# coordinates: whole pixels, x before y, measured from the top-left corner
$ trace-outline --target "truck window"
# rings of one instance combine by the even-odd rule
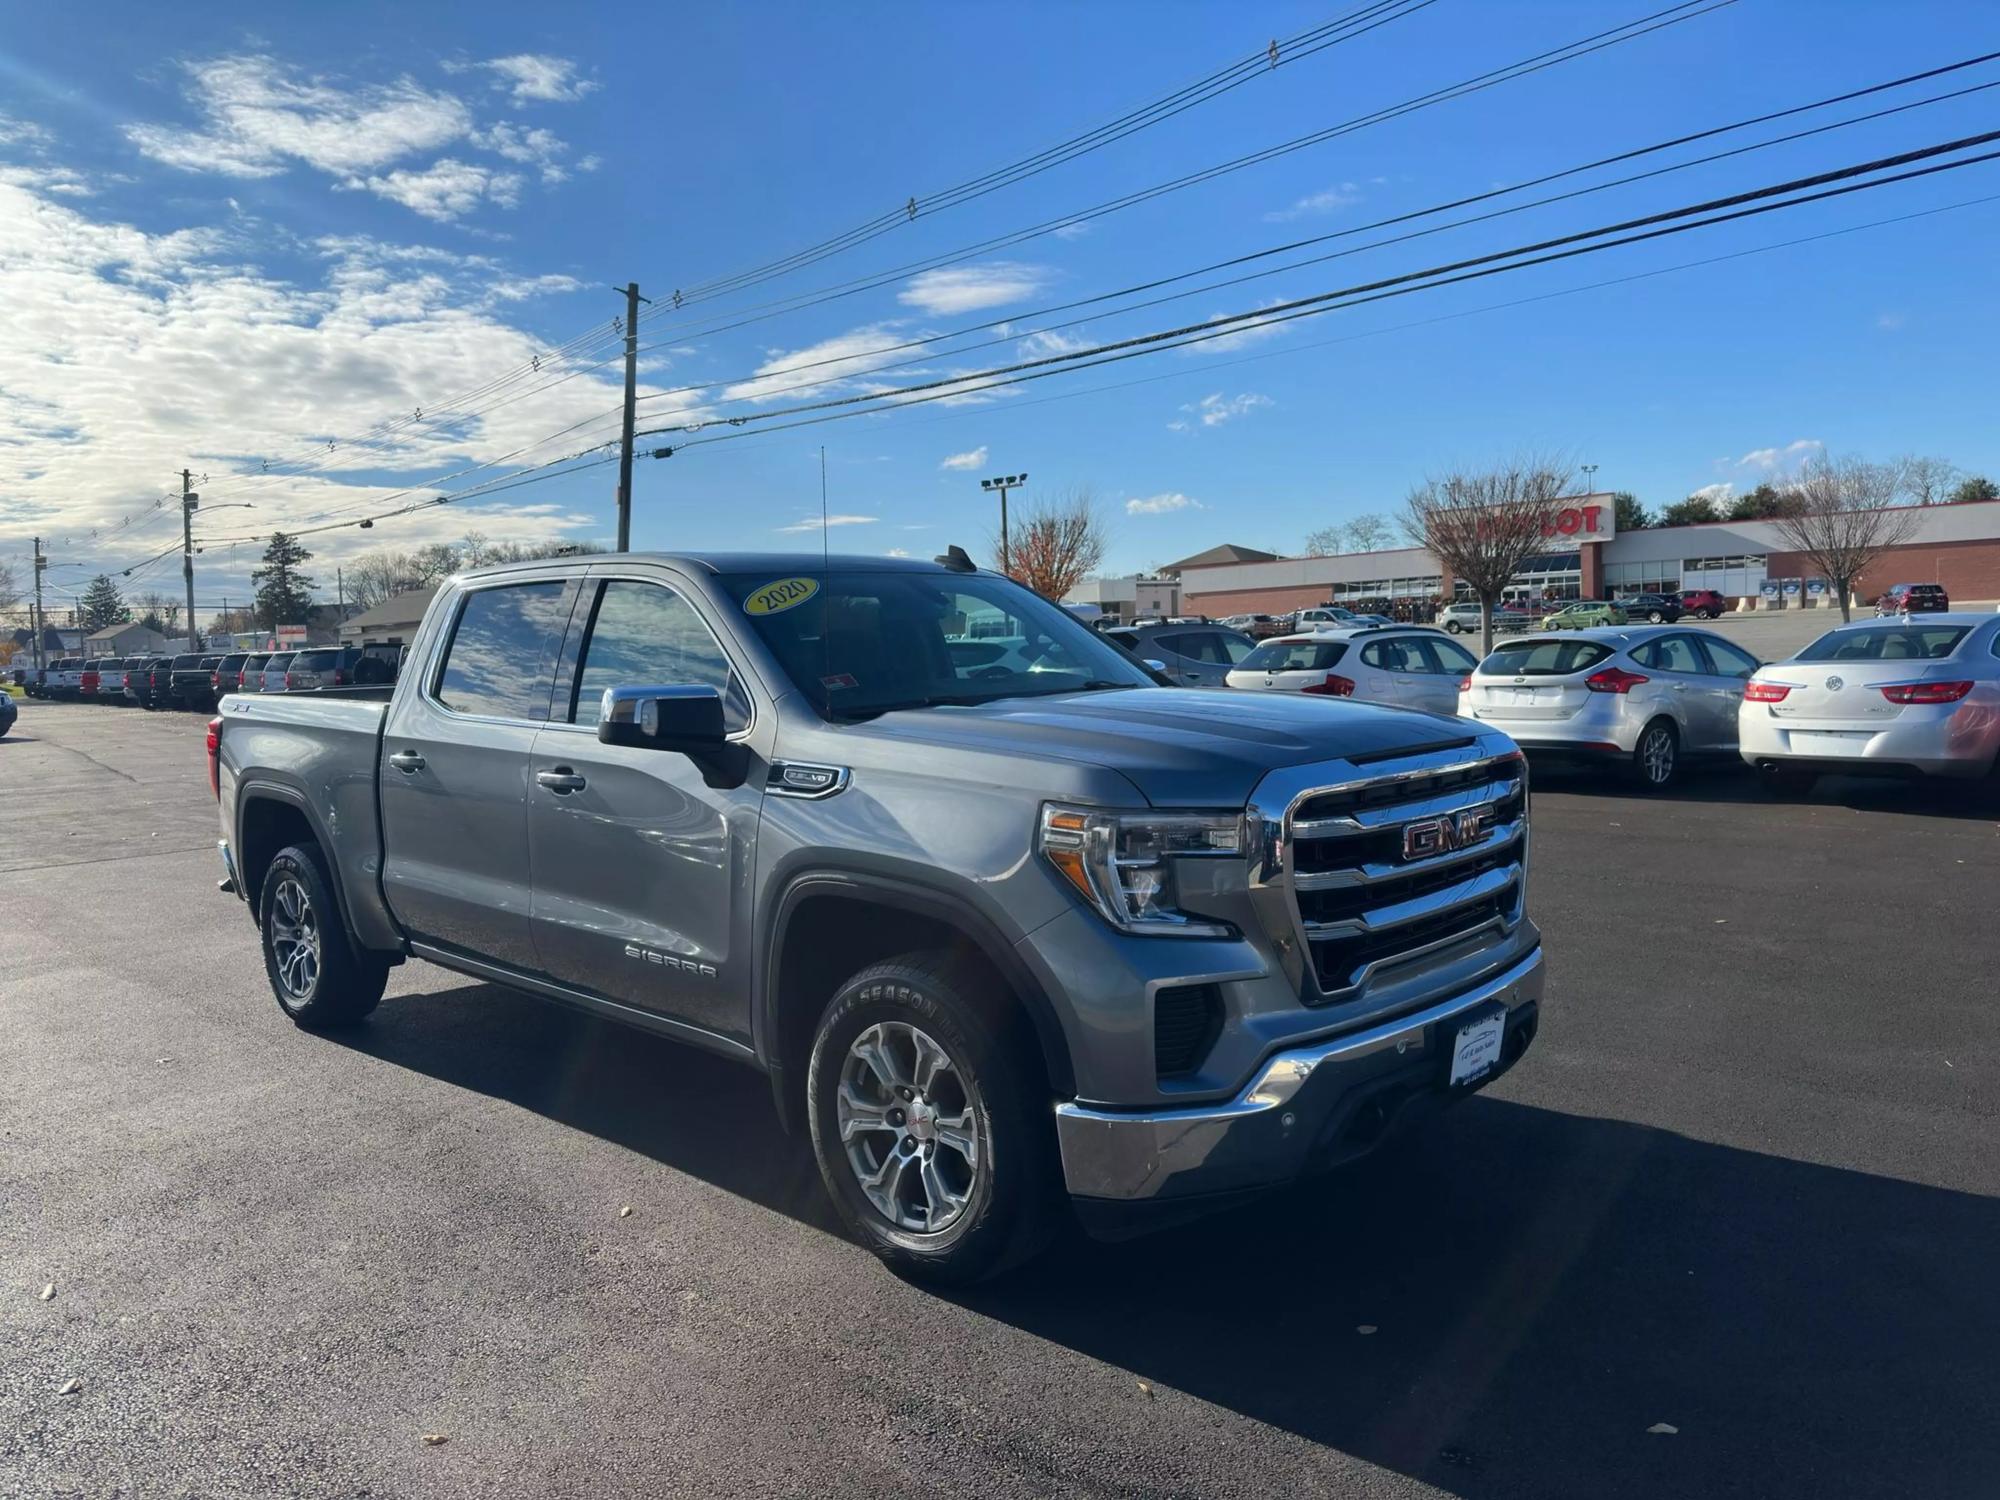
[[[490,717],[533,720],[548,719],[555,656],[568,620],[569,584],[561,579],[476,590],[465,597],[438,680],[435,697],[447,708],[459,713]]]
[[[572,717],[580,726],[598,723],[603,690],[618,686],[708,685],[723,692],[725,725],[732,731],[744,727],[749,717],[749,703],[720,645],[693,607],[675,591],[660,584],[612,579],[602,586],[584,648]]]

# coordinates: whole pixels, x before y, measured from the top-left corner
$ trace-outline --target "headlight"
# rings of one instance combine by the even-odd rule
[[[1042,811],[1039,844],[1044,858],[1115,927],[1127,933],[1213,937],[1233,934],[1228,924],[1183,912],[1178,908],[1175,866],[1183,859],[1240,856],[1242,815],[1235,813],[1106,812],[1049,804]]]

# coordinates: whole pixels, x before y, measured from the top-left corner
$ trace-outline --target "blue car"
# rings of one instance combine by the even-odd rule
[[[0,737],[4,737],[13,727],[18,715],[18,709],[12,694],[4,690],[0,690]]]

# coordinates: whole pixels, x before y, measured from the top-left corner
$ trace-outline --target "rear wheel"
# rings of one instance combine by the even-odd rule
[[[872,966],[847,981],[828,1005],[814,1041],[807,1081],[812,1140],[823,1179],[841,1217],[861,1242],[900,1275],[963,1285],[990,1276],[1039,1250],[1048,1236],[1058,1178],[1046,1092],[1018,1016],[948,954],[922,951]]]
[[[358,954],[351,945],[318,848],[297,844],[280,851],[267,870],[260,895],[259,922],[267,974],[280,1007],[302,1029],[315,1030],[356,1023],[376,1008],[386,984],[389,963],[373,954]]]
[[[1648,621],[1655,624],[1663,623],[1665,619],[1664,613],[1657,609],[1650,612],[1647,617]]]
[[[1650,791],[1662,789],[1672,784],[1680,770],[1678,735],[1672,722],[1665,718],[1653,720],[1642,731],[1633,755],[1632,770],[1635,778],[1642,788]]]

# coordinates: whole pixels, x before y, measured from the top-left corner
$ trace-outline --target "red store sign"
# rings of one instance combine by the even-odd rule
[[[1609,540],[1615,531],[1615,512],[1605,506],[1590,504],[1561,508],[1543,528],[1543,534],[1548,537],[1572,537],[1582,539]]]

